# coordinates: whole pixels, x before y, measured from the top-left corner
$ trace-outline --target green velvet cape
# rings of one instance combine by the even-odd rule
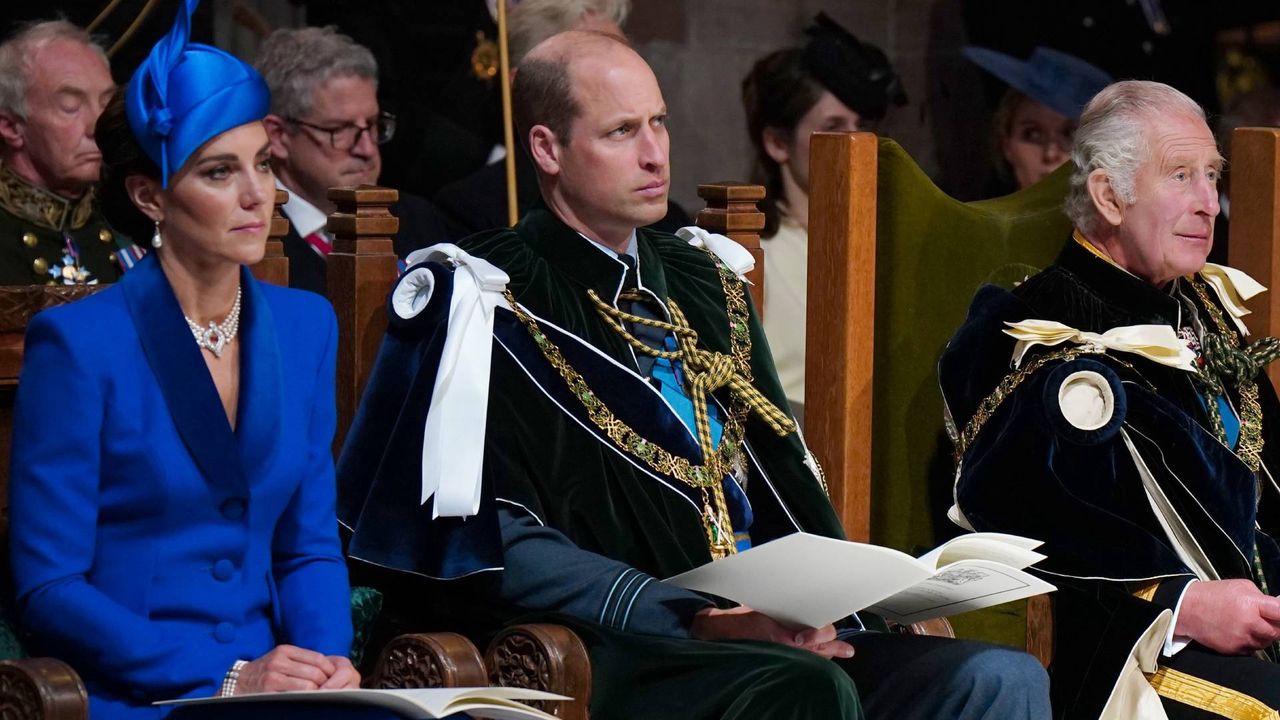
[[[521,507],[583,548],[626,563],[661,579],[709,562],[698,493],[619,448],[593,424],[511,310],[501,307],[496,312],[483,477],[485,506],[499,501]],[[501,565],[495,524],[485,512],[467,521],[431,518],[431,505],[418,503],[422,427],[447,326],[448,288],[438,287],[427,309],[411,322],[393,322],[340,463],[340,517],[353,531],[350,554],[379,565],[434,577],[458,577]],[[598,314],[586,292],[591,288],[608,303],[617,297],[623,267],[543,208],[529,213],[518,227],[474,236],[460,243],[463,249],[496,265],[510,275],[509,290],[617,416],[645,438],[695,462],[701,461],[697,444],[657,392],[636,371],[631,348]],[[756,544],[800,530],[836,537],[844,536],[821,483],[805,463],[806,452],[797,433],[782,437],[753,415],[745,422],[749,478],[745,488],[755,519],[749,531]],[[642,229],[636,232],[641,283],[663,300],[676,299],[705,348],[727,354],[731,349],[725,294],[718,263],[710,254],[670,235]],[[787,407],[755,311],[750,309],[751,364],[755,384],[776,406]],[[438,271],[440,285],[448,285],[451,273]],[[722,389],[715,399],[727,406],[728,390]]]

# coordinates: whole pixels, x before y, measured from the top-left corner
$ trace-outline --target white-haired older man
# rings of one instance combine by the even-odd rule
[[[1077,228],[1054,265],[1010,291],[983,287],[940,362],[940,377],[961,455],[952,518],[972,529],[1012,532],[1044,540],[1042,569],[1056,578],[1054,701],[1061,716],[1133,718],[1274,717],[1280,704],[1280,667],[1274,664],[1280,629],[1280,550],[1280,492],[1271,471],[1280,471],[1280,405],[1262,367],[1280,354],[1280,341],[1247,337],[1240,302],[1263,289],[1241,272],[1206,263],[1219,208],[1217,183],[1223,162],[1201,107],[1180,92],[1160,83],[1129,81],[1112,84],[1088,103],[1075,138],[1074,169],[1066,210]]]
[[[116,281],[122,269],[142,255],[123,237],[119,242],[96,209],[93,189],[101,169],[101,155],[95,141],[95,123],[115,89],[105,54],[81,28],[59,19],[25,26],[0,45],[0,285],[48,284],[79,284]]]
[[[395,116],[381,111],[377,97],[378,66],[371,52],[330,26],[277,30],[265,41],[255,64],[271,89],[271,112],[264,120],[271,142],[271,154],[279,185],[291,194],[283,210],[290,222],[290,231],[284,240],[284,249],[290,263],[290,286],[324,294],[327,281],[327,259],[333,238],[326,228],[328,215],[335,209],[327,195],[329,188],[377,183],[382,169],[379,145],[391,139],[395,129]],[[404,193],[391,211],[400,219],[400,230],[395,239],[395,251],[402,258],[415,249],[450,239],[443,216],[425,199]]]

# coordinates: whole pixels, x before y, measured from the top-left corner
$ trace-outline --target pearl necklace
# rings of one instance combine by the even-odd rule
[[[211,351],[216,358],[220,358],[224,347],[234,339],[238,331],[241,306],[241,291],[238,287],[235,301],[229,313],[221,324],[210,321],[207,328],[203,328],[184,314],[185,319],[194,336],[198,347]]]

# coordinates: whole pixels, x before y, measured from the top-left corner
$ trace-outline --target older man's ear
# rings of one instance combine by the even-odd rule
[[[1123,218],[1123,204],[1113,186],[1109,175],[1105,169],[1095,169],[1089,176],[1087,180],[1087,188],[1091,199],[1100,216],[1111,226],[1119,226]]]
[[[5,111],[0,111],[0,140],[11,149],[20,149],[25,143],[23,128],[24,121],[12,113]]]

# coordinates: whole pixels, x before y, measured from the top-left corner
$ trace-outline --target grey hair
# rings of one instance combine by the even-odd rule
[[[376,85],[378,77],[377,61],[369,50],[332,26],[277,29],[265,40],[254,63],[256,69],[263,75],[271,94],[271,113],[286,118],[303,118],[311,112],[313,91],[331,78],[352,76],[372,80]]]
[[[27,119],[26,95],[30,79],[29,74],[32,60],[43,46],[53,41],[66,40],[80,43],[96,51],[108,68],[109,61],[103,48],[87,31],[63,19],[58,19],[25,24],[0,45],[0,112],[8,112],[23,120]]]
[[[625,23],[631,8],[631,0],[523,0],[510,10],[508,21],[508,47],[511,66],[516,66],[531,49],[554,35],[575,28],[576,23],[585,15],[592,14],[621,26]]]
[[[1096,169],[1104,170],[1115,193],[1124,204],[1131,204],[1136,201],[1135,181],[1140,167],[1149,159],[1148,128],[1156,118],[1175,116],[1193,117],[1205,120],[1204,109],[1184,93],[1166,84],[1149,81],[1129,80],[1113,83],[1096,94],[1084,108],[1074,139],[1072,155],[1074,165],[1065,211],[1075,226],[1086,232],[1095,230],[1100,218],[1088,190],[1088,178]]]

